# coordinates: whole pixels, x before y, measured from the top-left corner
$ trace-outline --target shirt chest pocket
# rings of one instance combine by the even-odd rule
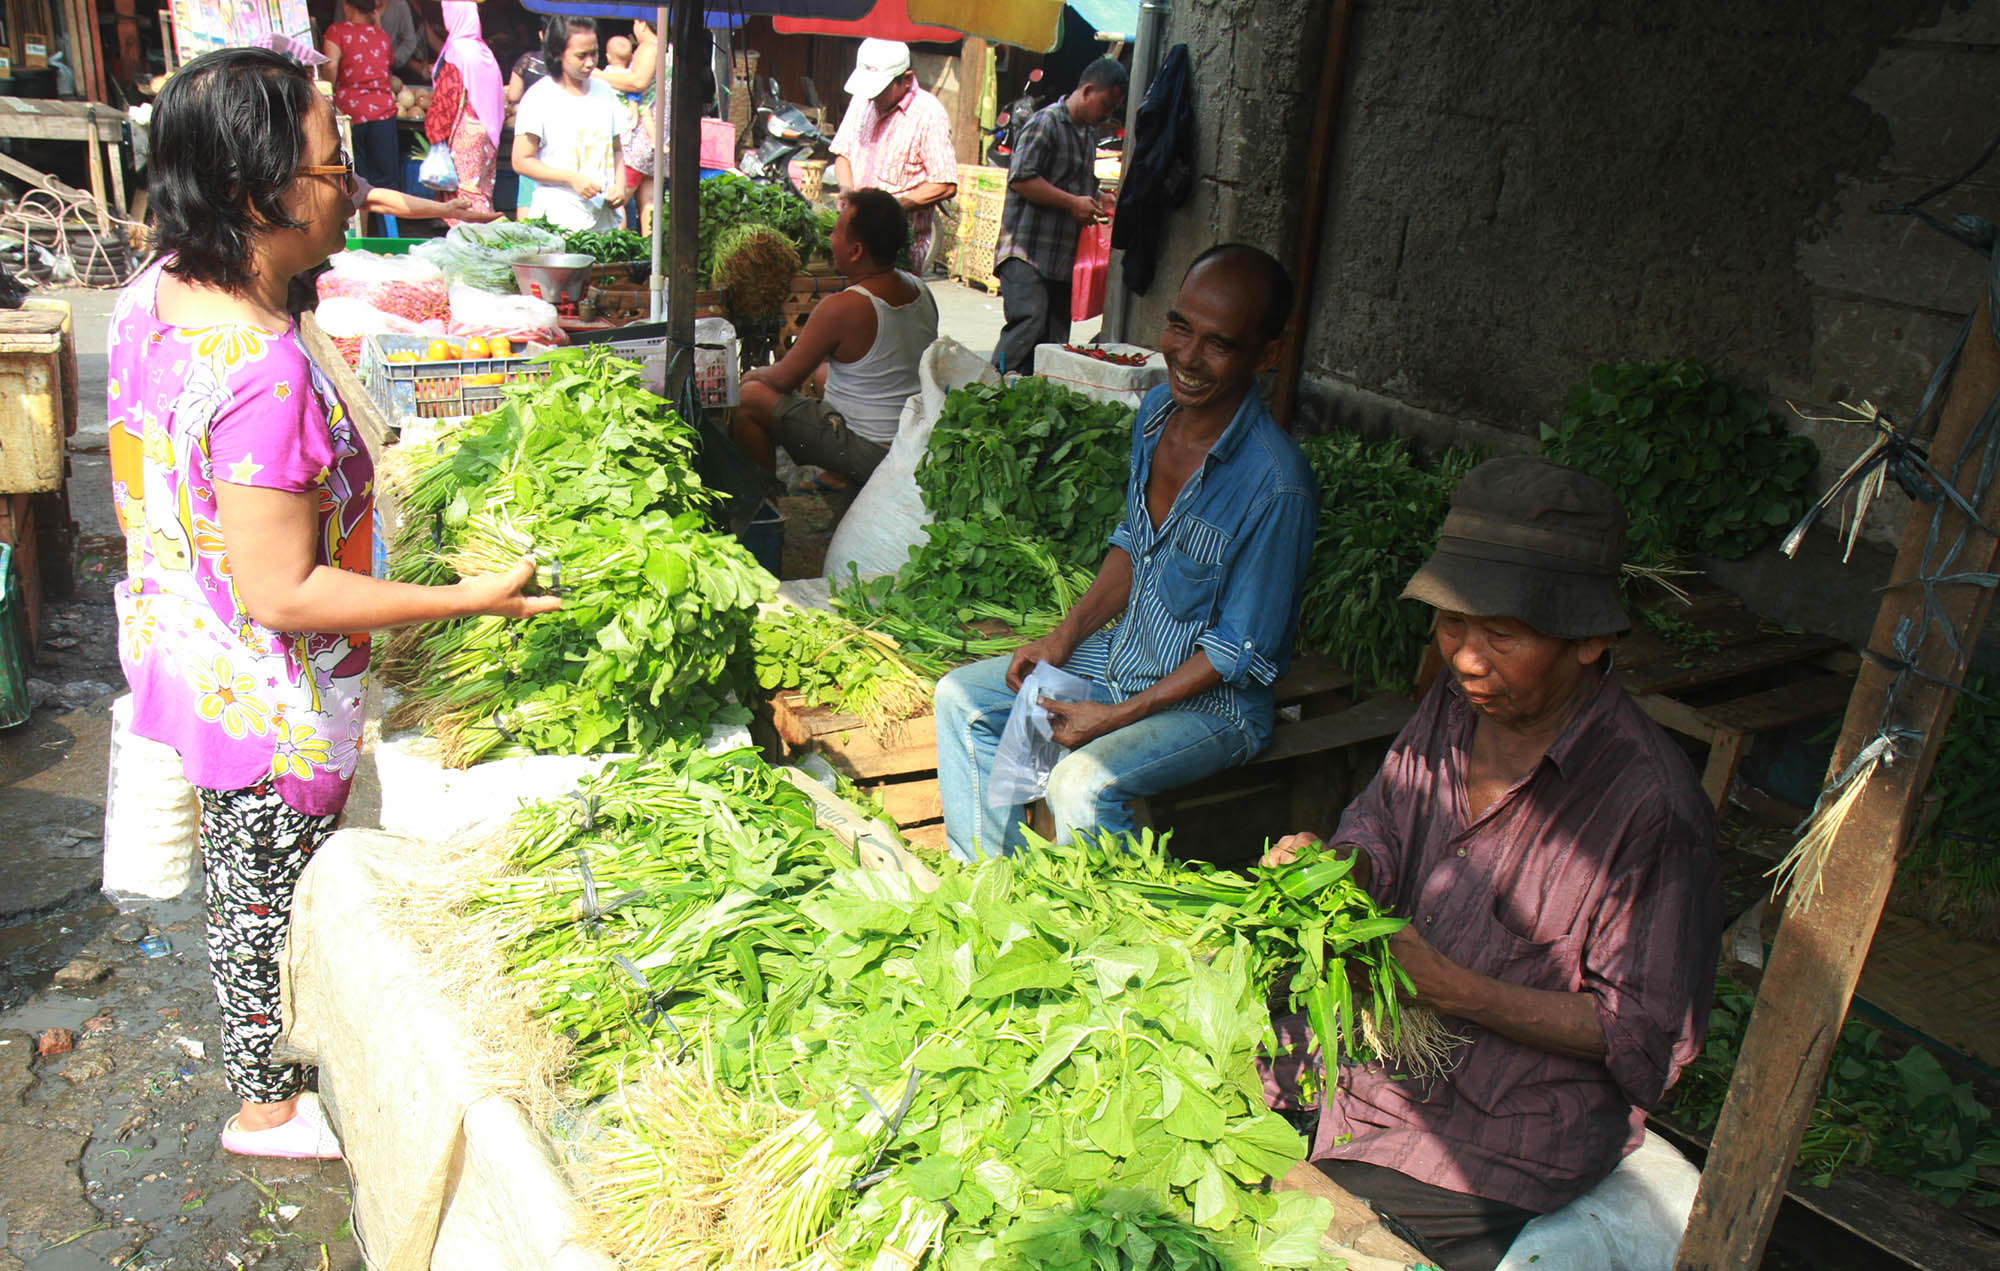
[[[1216,606],[1222,579],[1222,563],[1229,540],[1225,533],[1198,518],[1189,517],[1184,519],[1168,543],[1160,549],[1158,598],[1170,616],[1183,621],[1207,621]]]

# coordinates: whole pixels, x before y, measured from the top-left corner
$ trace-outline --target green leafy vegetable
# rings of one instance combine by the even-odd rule
[[[1604,480],[1619,498],[1630,520],[1628,558],[1643,564],[1659,563],[1684,552],[1734,559],[1747,554],[1795,524],[1811,501],[1808,483],[1818,459],[1810,439],[1788,434],[1777,416],[1742,386],[1718,376],[1698,361],[1626,362],[1593,367],[1588,381],[1571,389],[1559,428],[1543,427],[1543,455]]]
[[[1456,484],[1482,457],[1473,449],[1448,450],[1434,468],[1419,467],[1399,438],[1373,443],[1352,432],[1335,431],[1308,439],[1302,447],[1319,483],[1319,513],[1314,548],[1302,594],[1299,637],[1301,645],[1324,652],[1353,673],[1368,690],[1403,690],[1410,686],[1430,630],[1430,607],[1400,598],[1404,586],[1435,547]]]
[[[720,695],[743,682],[752,615],[775,585],[735,539],[712,532],[707,513],[714,499],[691,470],[693,433],[664,402],[642,389],[638,367],[597,349],[547,354],[554,373],[538,384],[512,388],[502,409],[467,422],[438,444],[411,456],[402,525],[391,548],[391,576],[432,585],[512,567],[525,554],[542,560],[541,582],[565,593],[563,608],[519,623],[485,616],[400,629],[386,644],[382,669],[404,694],[391,722],[422,725],[442,743],[447,762],[463,765],[491,755],[594,752],[645,747],[697,733],[726,712]]]

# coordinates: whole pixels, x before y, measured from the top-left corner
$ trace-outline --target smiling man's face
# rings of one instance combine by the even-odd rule
[[[1204,264],[1189,273],[1166,320],[1160,348],[1169,371],[1169,389],[1177,405],[1187,408],[1240,400],[1257,375],[1276,366],[1281,345],[1264,334],[1264,319],[1268,298],[1260,295],[1249,276],[1218,259]]]

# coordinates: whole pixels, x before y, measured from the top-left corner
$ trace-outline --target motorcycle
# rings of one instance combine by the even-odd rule
[[[996,115],[994,127],[987,130],[990,138],[986,151],[986,161],[989,166],[1007,167],[1011,165],[1012,148],[1013,142],[1030,117],[1044,105],[1038,90],[1044,72],[1038,67],[1030,70],[1023,94],[1007,107]]]
[[[755,183],[782,187],[802,198],[803,194],[791,177],[790,166],[796,158],[830,157],[829,140],[800,108],[777,98],[775,80],[767,80],[758,87],[754,132],[762,138],[756,148],[744,154],[737,165],[741,174]]]

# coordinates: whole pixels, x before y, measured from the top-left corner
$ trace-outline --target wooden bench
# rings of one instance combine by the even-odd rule
[[[1710,748],[1702,779],[1704,791],[1718,808],[1725,802],[1738,767],[1756,735],[1846,710],[1859,660],[1837,639],[1777,627],[1744,608],[1739,598],[1699,577],[1685,586],[1691,601],[1685,604],[1664,596],[1642,598],[1640,604],[1687,620],[1698,634],[1714,644],[1713,650],[1690,651],[1642,625],[1618,646],[1614,660],[1623,684],[1649,715],[1666,728],[1703,742]]]
[[[1319,828],[1349,796],[1340,783],[1296,779],[1302,769],[1333,764],[1334,758],[1351,747],[1390,739],[1415,710],[1412,702],[1399,696],[1380,696],[1357,702],[1352,676],[1322,655],[1300,653],[1273,691],[1281,715],[1271,745],[1251,762],[1155,800],[1142,813],[1161,829],[1179,823],[1184,813],[1262,798],[1286,828]],[[942,809],[937,780],[935,718],[928,714],[908,720],[884,736],[872,731],[861,718],[807,705],[794,693],[770,697],[760,712],[788,754],[817,752],[879,801],[910,842],[932,847],[943,844]]]

